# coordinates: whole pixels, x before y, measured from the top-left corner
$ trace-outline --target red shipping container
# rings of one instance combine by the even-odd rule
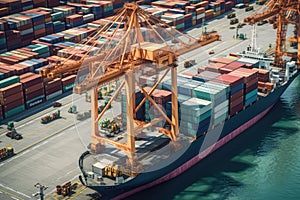
[[[242,89],[232,95],[230,97],[230,102],[233,102],[239,98],[243,96],[244,96],[244,90]]]
[[[11,85],[0,89],[0,96],[3,98],[7,97],[14,94],[22,91],[22,84],[20,83],[16,83]]]
[[[25,100],[27,101],[40,96],[43,95],[44,95],[44,89],[42,88],[40,89],[35,91],[31,93],[25,95]]]
[[[20,92],[16,93],[12,95],[5,97],[6,98],[0,97],[0,102],[2,105],[6,105],[10,103],[19,99],[23,99],[23,92]]]
[[[218,77],[212,80],[212,81],[222,83],[226,83],[224,84],[230,85],[231,90],[233,88],[234,88],[239,85],[243,83],[244,82],[243,78],[239,77],[226,74],[223,74]]]
[[[24,104],[24,99],[22,98],[20,99],[19,99],[8,104],[3,106],[4,112],[6,112],[16,107],[20,106]]]
[[[60,81],[62,81],[62,86],[65,86],[75,82],[76,78],[76,75],[72,75],[68,76],[64,78]]]
[[[49,82],[45,82],[44,85],[45,83],[45,90],[49,90],[56,87],[60,86],[61,88],[61,80],[62,79],[58,78],[56,79],[55,79]]]
[[[234,108],[235,107],[241,103],[245,102],[244,101],[244,96],[240,96],[240,97],[231,102],[230,103],[230,108]]]
[[[245,93],[247,94],[253,90],[258,88],[258,82],[256,82],[256,83],[251,85],[246,88],[245,89]]]
[[[243,102],[241,102],[241,103],[234,107],[229,110],[229,114],[232,115],[233,115],[242,110],[243,108]]]
[[[24,89],[25,93],[26,94],[24,95],[29,94],[38,90],[43,89],[44,89],[44,86],[42,81],[41,83],[39,83],[30,87]]]
[[[31,73],[33,72],[29,72],[27,73],[23,73],[25,74],[20,75],[20,80],[28,78],[28,77],[36,75],[37,74]]]
[[[28,77],[24,79],[21,79],[20,81],[23,85],[24,88],[27,88],[34,85],[42,82],[42,77],[38,75],[35,75]]]
[[[49,89],[50,90],[45,90],[45,92],[46,96],[47,96],[54,93],[59,91],[62,90],[61,86],[57,86],[57,87]]]

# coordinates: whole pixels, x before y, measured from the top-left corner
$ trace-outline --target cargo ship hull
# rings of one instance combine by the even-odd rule
[[[286,89],[299,73],[298,73],[290,79],[290,80],[280,87],[276,89],[265,97],[262,97],[252,105],[246,108],[223,123],[210,130],[203,136],[192,142],[192,143],[188,148],[176,161],[165,167],[155,171],[142,173],[131,180],[123,184],[112,186],[87,186],[99,192],[104,199],[121,199],[143,190],[172,179],[182,173],[201,160],[249,128],[265,116],[272,108]]]

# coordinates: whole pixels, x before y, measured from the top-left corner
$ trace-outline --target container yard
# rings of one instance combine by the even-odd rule
[[[54,194],[60,196],[63,187],[63,196],[71,195],[71,185],[68,181],[80,181],[81,187],[89,188],[99,193],[104,199],[128,197],[141,187],[161,183],[176,176],[189,168],[184,163],[192,166],[197,160],[196,150],[203,157],[207,157],[211,145],[222,146],[227,138],[237,130],[243,131],[248,121],[257,121],[256,116],[263,116],[270,109],[267,100],[274,105],[279,97],[297,75],[297,53],[275,49],[274,57],[263,56],[263,60],[256,59],[264,53],[257,50],[256,39],[248,33],[257,31],[251,26],[245,28],[239,27],[243,20],[251,25],[277,14],[279,7],[272,8],[274,1],[266,3],[262,1],[232,0],[202,1],[198,0],[180,1],[130,1],[70,0],[66,1],[10,0],[0,0],[0,117],[1,127],[13,120],[17,124],[9,137],[3,137],[8,130],[0,131],[1,167],[5,172],[10,164],[19,165],[28,158],[27,164],[40,161],[38,154],[30,159],[25,154],[46,145],[45,153],[51,152],[59,146],[62,156],[49,166],[51,181],[45,177],[41,179],[31,169],[22,186],[15,188],[15,183],[7,183],[8,176],[0,173],[0,191],[4,199],[17,198],[30,199],[35,187],[27,187],[41,181],[53,187],[45,193],[49,199]],[[265,48],[275,42],[275,37],[270,37],[267,44],[262,40],[260,46]],[[219,134],[211,141],[205,144],[205,138],[213,134]],[[62,161],[69,149],[73,149],[69,160]],[[266,14],[258,14],[262,6],[271,10]],[[105,186],[111,187],[117,191],[113,196]],[[271,28],[264,25],[257,29],[266,31]],[[71,146],[64,144],[66,134],[73,135],[66,140]],[[166,154],[168,150],[176,152],[175,157]],[[283,61],[282,54],[294,59]],[[19,137],[18,141],[12,140],[13,134]],[[250,51],[244,51],[250,42]],[[278,36],[283,38],[286,34],[282,33]],[[48,144],[55,142],[54,147]],[[63,170],[55,175],[58,169]],[[284,31],[287,25],[282,25]],[[231,22],[236,19],[236,24]]]

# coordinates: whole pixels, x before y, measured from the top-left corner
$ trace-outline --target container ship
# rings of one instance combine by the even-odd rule
[[[140,8],[135,4],[129,4],[121,9],[126,1],[118,0],[110,1],[88,0],[77,1],[1,0],[0,6],[0,120],[13,118],[17,115],[44,102],[60,98],[63,93],[71,92],[80,93],[91,92],[92,119],[99,123],[92,123],[93,135],[89,151],[83,153],[78,163],[82,172],[80,179],[82,183],[96,190],[106,199],[114,198],[119,199],[173,178],[183,172],[251,126],[265,115],[273,106],[298,73],[295,61],[290,61],[279,67],[269,66],[273,60],[253,51],[232,57],[210,59],[209,64],[199,67],[197,74],[176,73],[178,57],[203,45],[219,39],[218,35],[203,32],[202,38],[196,39],[179,33],[232,10],[234,5],[243,3],[248,4],[249,0],[217,1],[137,1]],[[121,114],[114,119],[100,120],[113,101],[108,101],[106,106],[98,110],[95,86],[100,87],[117,79],[126,80],[122,85],[130,89],[134,98],[130,98],[127,91],[116,90],[121,93],[118,102],[121,108]],[[101,75],[91,80],[88,65],[92,62],[100,62],[104,67],[105,76]],[[137,130],[137,134],[126,136],[130,127]],[[164,70],[172,72],[163,74],[163,78],[158,78]],[[103,143],[113,143],[103,150]],[[193,65],[194,61],[188,61],[187,66]],[[134,19],[136,12],[139,16],[132,21],[127,19]],[[129,87],[138,84],[141,88]],[[143,67],[142,74],[136,73]],[[139,75],[134,81],[131,77]],[[107,55],[114,55],[113,59]],[[125,38],[124,31],[128,33]]]
[[[91,89],[92,109],[92,135],[89,150],[83,153],[79,159],[79,164],[82,174],[79,178],[83,184],[99,192],[104,199],[122,199],[140,191],[174,178],[249,128],[265,116],[272,108],[286,89],[299,73],[295,60],[291,59],[284,62],[276,54],[274,58],[267,57],[253,45],[241,54],[220,58],[211,58],[207,65],[199,67],[197,74],[177,73],[176,58],[190,49],[194,49],[193,43],[185,47],[181,33],[172,34],[173,29],[167,29],[166,24],[147,14],[135,4],[127,3],[124,8],[124,14],[130,22],[125,24],[126,29],[119,36],[119,43],[114,48],[110,46],[103,49],[104,54],[99,64],[106,67],[102,74],[92,73],[88,75],[75,86],[74,92],[81,94]],[[121,79],[122,82],[104,109],[98,113],[97,93],[95,86],[102,87],[109,82]],[[108,108],[114,100],[119,102],[121,107],[121,114],[109,119],[101,120]],[[152,36],[157,34],[159,38],[144,37],[137,27],[147,24],[154,27]],[[116,56],[112,61],[110,56],[113,52],[121,52],[120,57]],[[159,26],[163,27],[170,32],[157,32],[162,30]],[[132,31],[133,35],[128,36],[128,30]],[[125,46],[129,51],[121,51]],[[119,92],[121,97],[116,100]],[[183,45],[176,45],[182,41]]]
[[[204,158],[230,141],[260,120],[270,111],[293,80],[297,77],[299,73],[294,61],[286,63],[288,66],[285,72],[276,67],[270,67],[262,70],[260,64],[266,62],[253,59],[254,58],[252,53],[252,59],[241,57],[237,60],[233,60],[229,58],[218,58],[212,59],[208,65],[199,69],[199,74],[193,75],[184,73],[178,76],[178,100],[180,109],[179,114],[179,130],[183,137],[193,138],[190,142],[184,141],[179,142],[181,146],[180,150],[171,148],[171,150],[166,147],[170,141],[166,138],[153,139],[152,142],[158,144],[154,147],[145,147],[144,144],[149,142],[142,136],[138,137],[136,141],[143,141],[137,149],[145,148],[150,152],[148,156],[153,157],[153,161],[145,155],[145,160],[149,159],[152,162],[158,162],[147,172],[137,173],[133,176],[129,175],[128,171],[122,169],[119,165],[118,156],[112,154],[108,152],[98,155],[92,154],[88,151],[84,152],[79,159],[79,165],[83,174],[80,179],[84,184],[101,194],[104,199],[122,199],[140,191],[169,180],[179,175]],[[162,98],[161,105],[166,108],[166,112],[170,117],[171,109],[170,93],[171,86],[171,82],[167,80],[161,84],[161,87],[154,92],[153,97]],[[167,160],[163,158],[167,150],[168,154],[171,151],[174,155],[169,154]],[[136,101],[141,101],[138,97]],[[257,64],[257,68],[253,66]],[[125,103],[125,96],[123,100]],[[164,160],[159,162],[160,159]],[[151,153],[157,151],[157,153]]]

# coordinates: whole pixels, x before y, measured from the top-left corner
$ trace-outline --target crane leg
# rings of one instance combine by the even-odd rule
[[[172,67],[171,71],[172,87],[172,116],[171,133],[172,137],[176,140],[176,136],[177,136],[179,132],[178,123],[179,125],[178,116],[178,102],[177,98],[178,94],[177,89],[177,67]]]
[[[98,116],[98,92],[96,87],[93,87],[91,91],[91,120],[92,130],[91,147],[91,151],[97,154],[103,151],[104,147],[97,139],[98,136],[99,138],[99,131],[97,118]]]
[[[125,77],[126,97],[126,105],[127,125],[127,145],[131,152],[135,152],[135,144],[134,121],[134,117],[135,97],[135,91],[134,74],[132,70],[130,70],[126,73]]]

